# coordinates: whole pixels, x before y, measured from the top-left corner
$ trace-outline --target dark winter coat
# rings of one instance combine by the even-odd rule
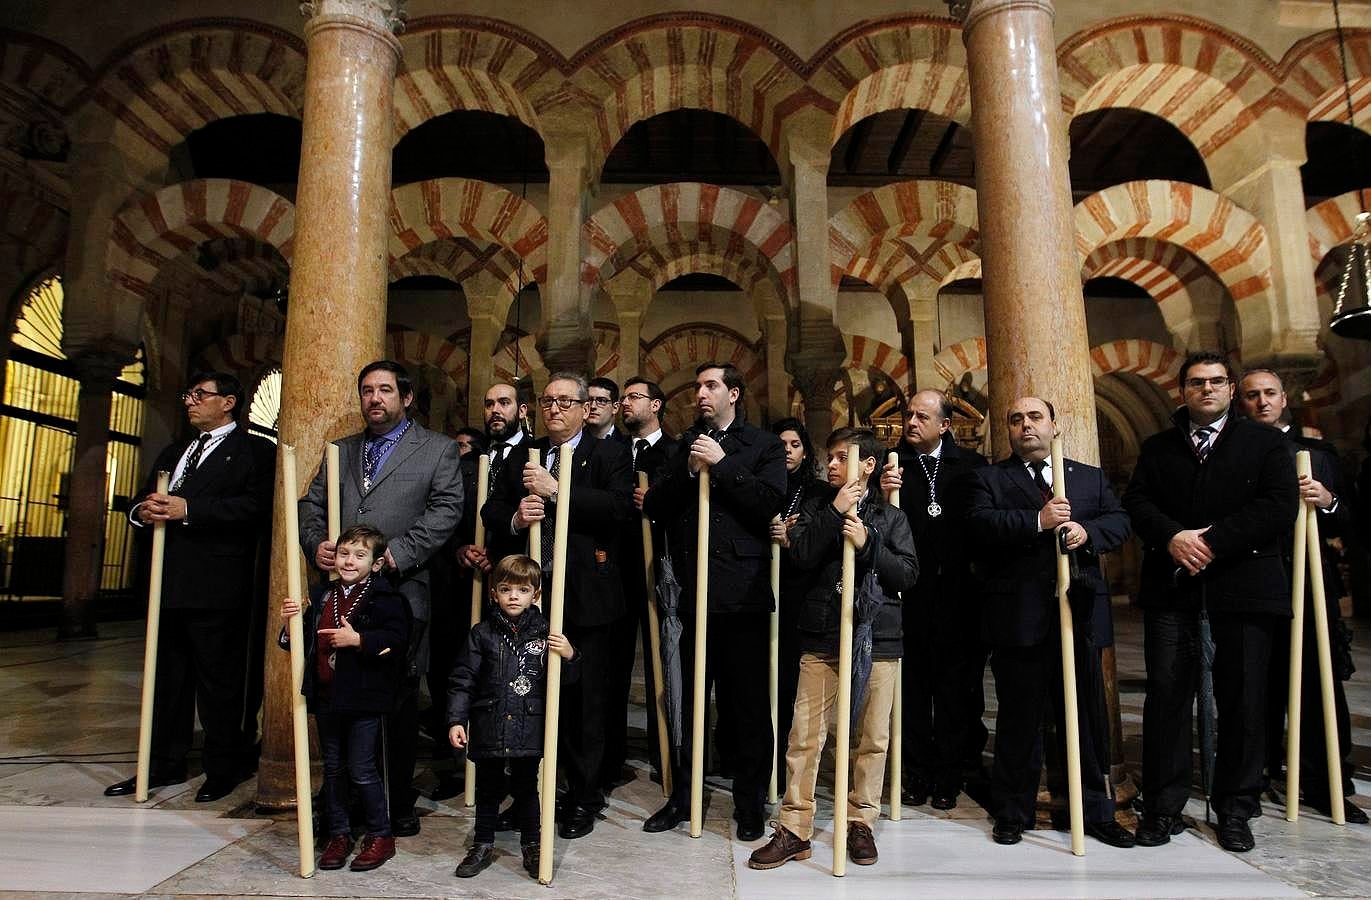
[[[410,620],[409,605],[386,576],[376,574],[370,594],[347,620],[361,636],[361,647],[338,648],[333,681],[327,699],[318,698],[315,684],[317,636],[325,592],[333,586],[327,582],[314,590],[311,603],[303,613],[305,664],[301,693],[307,698],[310,711],[384,716],[393,710],[406,665]],[[282,627],[277,644],[286,651],[290,648],[288,627]]]
[[[796,568],[806,573],[808,587],[801,602],[798,623],[801,651],[829,656],[837,656],[840,619],[840,592],[835,586],[841,585],[843,545],[842,530],[844,517],[831,505],[835,490],[826,484],[820,494],[802,504],[800,517],[790,534],[790,556]],[[856,587],[874,564],[884,595],[873,624],[873,657],[878,660],[900,658],[904,653],[900,593],[911,589],[918,576],[918,562],[906,515],[878,499],[872,499],[861,513],[869,538],[856,555]]]
[[[450,677],[448,697],[448,727],[461,724],[468,727],[468,757],[472,759],[540,757],[543,752],[544,734],[548,621],[536,607],[530,607],[520,618],[516,635],[503,615],[488,608],[482,621],[472,629]],[[579,653],[563,663],[563,683],[574,681],[578,673]],[[520,658],[525,659],[523,673],[530,680],[530,691],[520,696],[512,686],[520,674]],[[518,654],[511,650],[511,641]]]

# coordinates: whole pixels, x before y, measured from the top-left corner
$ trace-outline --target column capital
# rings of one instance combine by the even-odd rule
[[[614,306],[618,316],[643,316],[655,293],[652,282],[634,270],[629,269],[615,275],[603,288]]]
[[[1014,11],[1037,12],[1045,14],[1051,19],[1055,19],[1055,8],[1053,0],[945,0],[948,4],[950,14],[961,21],[965,36],[985,19],[998,13]]]
[[[76,369],[79,379],[84,386],[88,381],[93,384],[112,383],[122,371],[136,356],[136,348],[117,342],[111,345],[77,351],[68,358]]]
[[[392,34],[403,32],[408,17],[407,0],[304,0],[299,5],[300,14],[308,20],[307,29],[317,21],[337,17],[344,17],[362,21],[381,31]]]

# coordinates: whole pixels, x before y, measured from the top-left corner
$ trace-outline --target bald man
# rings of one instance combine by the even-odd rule
[[[1059,540],[1075,559],[1070,601],[1073,607],[1080,721],[1080,756],[1086,834],[1114,847],[1133,847],[1135,836],[1116,821],[1108,781],[1109,753],[1099,652],[1113,642],[1109,594],[1100,567],[1100,555],[1120,547],[1130,533],[1129,521],[1099,468],[1065,459],[1066,497],[1054,500],[1050,442],[1058,433],[1053,405],[1037,397],[1022,397],[1010,404],[1006,420],[1012,456],[970,475],[966,532],[976,554],[975,571],[982,586],[982,635],[989,647],[999,706],[992,773],[994,841],[1014,845],[1034,822],[1043,751],[1039,728],[1048,707],[1054,712],[1059,758],[1065,758],[1060,625],[1057,594],[1057,547]]]

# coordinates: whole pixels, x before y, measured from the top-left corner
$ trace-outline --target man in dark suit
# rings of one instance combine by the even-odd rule
[[[619,386],[612,380],[605,377],[595,377],[588,382],[589,398],[585,423],[585,428],[588,433],[602,440],[612,439],[626,444],[624,434],[614,425],[620,410]]]
[[[626,601],[625,614],[615,626],[611,710],[602,775],[607,790],[617,783],[627,759],[627,710],[640,629],[647,697],[646,726],[649,760],[655,759],[658,745],[656,717],[653,702],[655,683],[652,679],[651,646],[647,628],[646,603],[656,601],[655,595],[649,598],[646,584],[641,527],[628,527],[623,532],[622,570]],[[659,386],[643,377],[635,375],[626,381],[619,403],[623,428],[612,433],[628,445],[632,456],[635,504],[640,512],[644,493],[638,486],[637,472],[647,473],[650,484],[656,481],[663,466],[676,453],[676,442],[662,431],[660,416],[666,398]],[[664,544],[661,524],[653,523],[653,549],[659,557]]]
[[[1253,369],[1244,374],[1237,394],[1243,413],[1252,420],[1283,431],[1292,455],[1303,449],[1310,453],[1312,476],[1299,476],[1301,497],[1315,505],[1321,540],[1350,535],[1354,523],[1351,504],[1343,495],[1341,474],[1335,452],[1328,443],[1303,436],[1294,426],[1284,422],[1288,401],[1279,375],[1270,369]],[[1304,645],[1302,656],[1301,783],[1304,801],[1327,814],[1331,811],[1318,664],[1312,590],[1306,581]],[[1342,764],[1345,818],[1350,823],[1367,824],[1366,812],[1346,798],[1356,792],[1352,779],[1350,719],[1343,682],[1346,675],[1337,671],[1342,630],[1338,627],[1343,586],[1335,554],[1325,547],[1322,556],[1328,622],[1328,641],[1334,652],[1334,705]],[[1273,790],[1283,790],[1284,736],[1289,686],[1289,627],[1283,622],[1277,626],[1269,668],[1267,715],[1267,777]],[[1293,565],[1293,533],[1285,542],[1287,567]]]
[[[967,475],[987,462],[978,453],[958,447],[950,430],[953,408],[943,393],[928,389],[912,395],[907,406],[904,437],[897,449],[899,465],[884,464],[880,486],[884,494],[899,488],[902,509],[910,524],[919,560],[920,579],[904,598],[903,727],[904,802],[917,806],[930,801],[935,809],[946,810],[955,807],[966,769],[978,770],[987,735],[982,719],[984,708],[983,681],[986,653],[979,634],[979,609],[968,581],[969,556],[963,529]]]
[[[197,708],[204,731],[203,765],[207,778],[194,798],[207,803],[225,796],[250,773],[249,747],[254,736],[245,733],[244,722],[255,719],[255,711],[244,710],[250,627],[255,607],[264,602],[254,587],[255,556],[270,526],[275,450],[269,441],[249,434],[236,423],[244,400],[242,385],[230,374],[212,372],[194,377],[182,397],[188,422],[197,434],[193,439],[170,445],[159,454],[144,488],[134,497],[129,519],[137,526],[167,523],[149,784],[153,787],[185,781],[185,758],[191,746]],[[108,786],[106,796],[134,794],[135,778]],[[171,472],[169,494],[156,492],[156,472]]]
[[[564,839],[576,839],[592,832],[597,812],[604,806],[601,772],[609,704],[613,625],[624,613],[620,533],[632,519],[631,461],[628,449],[619,442],[600,440],[583,429],[588,402],[587,382],[578,374],[554,373],[538,402],[546,435],[530,445],[542,455],[539,466],[529,461],[527,444],[515,449],[507,460],[499,482],[482,513],[488,535],[501,537],[506,552],[518,552],[532,522],[543,522],[540,560],[546,576],[552,569],[558,477],[562,465],[572,465],[568,540],[566,552],[565,634],[582,658],[580,678],[562,687],[560,746],[568,786],[559,831]]]
[[[1050,442],[1058,433],[1052,404],[1027,396],[1011,403],[1007,417],[1011,457],[976,471],[968,479],[966,534],[975,547],[975,573],[981,587],[982,636],[989,646],[998,702],[994,761],[992,768],[994,841],[1014,845],[1034,819],[1043,756],[1039,729],[1048,706],[1054,711],[1060,756],[1065,757],[1060,625],[1057,577],[1057,546],[1060,541],[1074,557],[1078,571],[1071,586],[1076,650],[1081,770],[1086,833],[1114,847],[1132,847],[1133,835],[1116,822],[1108,782],[1109,756],[1099,652],[1113,640],[1109,594],[1100,570],[1099,555],[1119,547],[1129,535],[1129,522],[1099,468],[1065,459],[1066,497],[1053,499]]]
[[[781,511],[786,489],[785,449],[777,437],[743,421],[745,383],[741,374],[732,364],[709,362],[697,367],[696,397],[700,418],[681,438],[680,449],[644,498],[644,511],[655,521],[669,521],[673,566],[682,588],[680,615],[684,630],[679,649],[683,667],[694,658],[695,559],[698,517],[698,479],[705,466],[711,484],[710,563],[708,586],[707,682],[712,674],[717,698],[719,729],[732,735],[734,772],[732,793],[739,840],[750,841],[763,837],[766,793],[774,758],[768,689],[769,627],[774,601],[769,580],[770,520]],[[675,767],[672,798],[642,826],[649,833],[670,830],[689,816],[692,765],[684,758]],[[693,693],[687,685],[682,696],[682,749],[692,746]]]
[[[1235,387],[1226,357],[1212,350],[1188,355],[1180,370],[1184,404],[1173,419],[1176,425],[1145,440],[1123,502],[1145,547],[1138,601],[1143,610],[1147,684],[1143,732],[1143,819],[1136,834],[1139,845],[1162,845],[1184,828],[1180,815],[1190,793],[1192,765],[1192,708],[1202,660],[1201,619],[1207,617],[1214,643],[1213,680],[1218,719],[1218,750],[1211,795],[1218,818],[1219,845],[1237,853],[1254,846],[1247,819],[1259,815],[1265,747],[1267,665],[1280,621],[1290,616],[1289,583],[1281,546],[1292,527],[1300,496],[1293,461],[1280,432],[1230,414]]]
[[[384,563],[396,587],[409,603],[412,616],[409,647],[409,664],[395,712],[386,720],[388,786],[392,828],[397,837],[418,834],[419,822],[413,805],[418,793],[412,787],[417,754],[419,682],[430,663],[431,580],[429,562],[456,529],[462,512],[463,492],[457,444],[447,437],[425,429],[407,415],[414,396],[412,382],[404,367],[388,359],[367,364],[357,378],[364,430],[339,441],[341,528],[364,522],[384,532],[389,541]],[[324,574],[334,566],[334,544],[327,536],[327,470],[322,463],[299,507],[301,543],[306,554]],[[438,602],[454,603],[453,597],[441,597]]]

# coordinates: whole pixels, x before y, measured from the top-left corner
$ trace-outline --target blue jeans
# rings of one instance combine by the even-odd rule
[[[323,802],[322,817],[329,836],[349,834],[348,780],[357,794],[364,812],[367,833],[374,836],[388,837],[392,835],[384,788],[377,761],[382,719],[378,716],[322,712],[316,715],[323,759],[324,779],[321,795]]]

